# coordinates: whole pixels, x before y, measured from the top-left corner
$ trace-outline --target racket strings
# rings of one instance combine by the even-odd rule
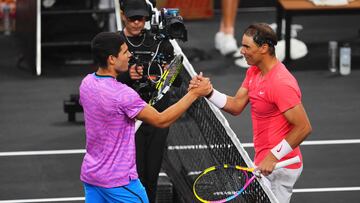
[[[204,200],[209,201],[218,201],[229,197],[234,195],[238,195],[237,193],[248,183],[249,179],[248,172],[242,170],[238,170],[234,168],[225,168],[221,167],[207,173],[203,175],[199,178],[194,186],[194,189],[199,197]]]
[[[162,98],[167,92],[170,88],[170,87],[178,75],[182,68],[182,63],[183,57],[180,55],[176,56],[175,57],[165,69],[165,70],[159,79],[156,83],[156,87],[155,85],[157,91],[155,92],[150,100],[149,104],[152,105],[154,104]]]

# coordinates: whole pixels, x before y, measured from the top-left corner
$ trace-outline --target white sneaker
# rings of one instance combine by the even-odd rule
[[[290,43],[290,58],[295,60],[304,57],[308,52],[308,51],[307,47],[304,42],[301,41],[295,38],[291,38]],[[276,57],[281,61],[283,61],[285,58],[285,40],[280,40],[275,47]]]
[[[291,29],[290,33],[291,38],[294,38],[298,36],[298,31],[299,33],[302,29],[303,31],[303,26],[300,24],[291,24]],[[283,18],[282,23],[282,28],[281,33],[282,39],[285,35],[285,21]],[[273,23],[269,25],[276,33],[277,30],[277,23]]]
[[[240,67],[241,68],[248,68],[249,66],[244,56],[244,55],[241,54],[240,49],[238,49],[233,55],[233,56],[235,60],[234,62],[236,66]]]
[[[238,49],[236,40],[233,35],[227,34],[222,33],[224,32],[217,32],[215,36],[215,48],[220,51],[220,53],[223,55],[227,55],[236,52]]]
[[[224,33],[222,32],[217,32],[215,35],[214,41],[214,45],[217,50],[220,50],[221,45],[223,36],[224,36]]]
[[[52,7],[56,2],[56,0],[43,0],[43,6],[46,8]]]

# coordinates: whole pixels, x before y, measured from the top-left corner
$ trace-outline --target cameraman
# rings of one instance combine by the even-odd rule
[[[123,30],[120,32],[124,37],[129,50],[132,55],[132,59],[130,62],[129,74],[122,74],[117,80],[136,90],[144,101],[148,102],[156,91],[155,86],[156,82],[163,71],[164,66],[174,58],[174,51],[171,43],[167,40],[155,38],[153,33],[149,30],[144,29],[145,22],[151,18],[150,8],[144,0],[120,0],[121,9],[122,9],[121,15],[124,26]],[[155,202],[156,196],[158,176],[160,171],[169,128],[156,128],[144,122],[136,133],[135,142],[136,140],[136,161],[139,177],[147,192],[150,202]],[[161,100],[153,106],[160,112],[170,106],[169,96],[167,93]],[[180,86],[181,82],[178,77],[177,81],[172,85]]]

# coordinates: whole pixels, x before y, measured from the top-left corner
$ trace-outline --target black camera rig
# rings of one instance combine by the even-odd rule
[[[151,31],[157,38],[164,39],[179,39],[183,41],[187,41],[187,31],[184,24],[183,19],[183,17],[179,15],[179,9],[177,8],[163,8],[159,11],[156,7],[153,7],[153,5],[150,1],[146,0],[148,4],[149,4],[151,8],[152,16],[150,20]]]
[[[183,22],[183,18],[179,14],[179,8],[164,8],[159,11],[156,7],[153,7],[153,3],[148,0],[146,0],[147,5],[148,4],[151,11],[150,28],[146,28],[154,38],[157,44],[157,48],[153,51],[148,51],[136,50],[132,52],[132,56],[129,62],[130,66],[134,64],[141,66],[146,68],[145,72],[144,77],[142,81],[149,79],[151,66],[156,67],[157,70],[162,70],[162,66],[170,62],[173,56],[174,55],[169,56],[169,50],[173,50],[172,45],[168,44],[172,47],[166,47],[167,45],[163,43],[162,51],[159,51],[160,44],[165,40],[178,39],[183,41],[187,41],[187,31]],[[154,80],[150,79],[150,81],[155,82],[158,80]]]

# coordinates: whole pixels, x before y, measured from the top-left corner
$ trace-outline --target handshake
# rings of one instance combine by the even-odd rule
[[[193,91],[197,96],[198,97],[205,97],[213,104],[220,109],[224,108],[227,102],[227,95],[220,92],[214,89],[211,83],[209,78],[203,76],[202,72],[198,75],[193,77],[189,84],[188,91],[190,93]]]
[[[200,72],[200,74],[192,78],[189,84],[188,91],[190,93],[196,94],[194,95],[197,97],[208,97],[213,91],[213,87],[211,83],[210,78],[206,77],[204,77],[202,72]]]

